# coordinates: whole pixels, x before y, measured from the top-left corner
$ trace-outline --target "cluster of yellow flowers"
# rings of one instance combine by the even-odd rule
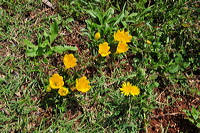
[[[115,34],[114,32],[114,40],[119,42],[117,47],[116,52],[118,54],[123,53],[128,51],[128,44],[126,43],[131,42],[132,37],[133,36],[129,35],[129,32],[125,32],[123,29],[122,31],[118,30]],[[103,42],[105,43],[100,43],[99,46],[99,51],[98,51],[101,55],[102,56],[104,57],[110,54],[112,52],[108,51],[110,50],[110,47],[109,47],[107,42]],[[95,39],[98,40],[100,37],[100,33],[96,33],[95,35]]]
[[[52,77],[49,78],[49,85],[46,90],[48,92],[52,91],[50,90],[53,89],[58,89],[58,94],[59,92],[60,96],[66,96],[69,92],[69,91],[64,85],[63,77],[56,73],[57,74],[53,74]],[[131,42],[132,36],[129,35],[129,32],[124,32],[124,30],[120,31],[119,29],[115,34],[114,32],[114,40],[117,41],[118,41],[118,45],[116,51],[117,54],[126,52],[127,50],[128,52],[128,42]],[[74,88],[79,91],[84,93],[90,90],[91,86],[89,85],[90,83],[86,76],[84,76],[76,80],[76,84]],[[136,86],[133,86],[130,82],[126,82],[122,84],[122,88],[120,88],[120,89],[125,96],[130,95],[137,95],[140,93],[140,89]],[[63,62],[66,70],[74,67],[77,65],[77,60],[74,56],[73,54],[66,54],[64,57]],[[105,42],[99,44],[99,50],[98,52],[104,57],[110,54],[110,47],[107,42]],[[100,37],[100,33],[96,33],[95,35],[95,39],[98,40]]]
[[[63,77],[56,73],[57,74],[55,74],[51,77],[49,79],[49,85],[46,90],[48,92],[52,91],[50,90],[53,89],[58,89],[58,93],[62,96],[66,96],[69,92],[69,90],[65,87],[63,87],[64,85]],[[88,92],[86,91],[90,90],[91,86],[89,84],[90,82],[88,81],[86,76],[84,76],[78,79],[76,79],[76,86],[75,88],[79,91],[84,92]],[[65,69],[67,69],[75,67],[77,65],[76,61],[77,61],[73,54],[66,54],[64,57],[63,62],[65,66]]]
[[[118,41],[118,45],[115,53],[118,54],[123,53],[128,51],[128,44],[126,43],[131,42],[132,37],[133,36],[129,35],[129,32],[125,32],[123,29],[122,31],[118,30],[115,34],[114,32],[114,40],[117,41]],[[122,84],[122,88],[120,88],[120,89],[125,96],[130,95],[139,95],[140,91],[140,90],[137,86],[133,86],[130,82],[125,82]],[[110,51],[110,47],[107,42],[103,42],[105,43],[100,43],[99,46],[99,51],[98,49],[99,55],[100,53],[102,57],[104,57],[110,54],[111,53]],[[100,37],[100,33],[97,32],[95,35],[95,39],[98,40]]]

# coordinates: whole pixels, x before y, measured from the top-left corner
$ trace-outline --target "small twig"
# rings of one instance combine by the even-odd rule
[[[170,116],[181,115],[186,114],[182,112],[177,112],[175,113],[170,113],[161,115],[151,116],[149,117],[152,118],[157,118],[166,116]]]

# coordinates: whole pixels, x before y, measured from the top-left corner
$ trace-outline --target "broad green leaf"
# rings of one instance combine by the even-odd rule
[[[52,34],[48,37],[50,37],[50,44],[52,44],[55,39],[56,39],[57,35],[58,34]]]
[[[38,46],[37,48],[27,49],[26,51],[26,55],[32,57],[36,57],[37,56],[37,52]]]
[[[52,44],[52,43],[56,38],[58,34],[58,25],[56,21],[55,21],[51,24],[50,29],[50,37],[49,35],[50,39],[50,44]]]
[[[58,34],[58,25],[56,21],[54,21],[50,26],[50,34]]]
[[[168,68],[168,69],[170,73],[175,73],[179,71],[180,70],[180,66],[178,64],[174,64],[172,65]]]
[[[32,43],[29,41],[25,39],[23,41],[28,47],[33,48],[38,47],[36,46]]]
[[[65,46],[67,45],[63,46],[58,46],[52,47],[52,51],[53,50],[58,53],[62,53],[68,50],[74,51],[79,49],[75,48],[77,47],[69,46]]]
[[[64,49],[67,50],[75,51],[79,49],[77,47],[64,45]]]

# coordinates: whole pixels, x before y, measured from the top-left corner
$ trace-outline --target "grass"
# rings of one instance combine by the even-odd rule
[[[3,132],[146,132],[151,132],[151,124],[152,118],[157,117],[153,110],[160,109],[164,111],[166,106],[170,108],[187,96],[194,100],[199,98],[199,87],[194,84],[198,82],[200,65],[199,62],[200,57],[198,8],[200,3],[196,1],[187,1],[183,0],[173,1],[153,1],[141,0],[140,2],[134,1],[96,1],[74,0],[56,1],[56,8],[53,10],[40,1],[15,1],[11,0],[7,1],[3,0],[0,4],[0,49],[0,82],[1,86],[0,95],[0,131]],[[51,44],[45,44],[49,49],[53,47],[62,46],[70,46],[75,47],[79,50],[70,51],[69,49],[54,52],[48,55],[42,52],[35,57],[31,57],[27,53],[27,45],[23,40],[25,39],[38,46],[38,36],[42,35],[41,41],[49,40],[47,34],[51,29],[51,25],[56,21],[58,24],[58,34]],[[47,94],[46,89],[49,83],[49,79],[54,73],[58,73],[64,77],[65,86],[69,88],[70,93],[62,98],[55,89]],[[129,50],[121,54],[115,54],[117,43],[113,38],[114,32],[123,29],[129,32],[133,37],[129,44]],[[86,75],[92,87],[86,94],[70,89],[75,86],[75,79]],[[137,96],[124,96],[120,91],[123,82],[130,82],[140,88],[140,94]],[[69,53],[73,53],[77,60],[77,66],[68,70],[64,70],[63,57]],[[98,52],[98,45],[106,41],[110,45],[112,54],[106,57],[101,57]],[[183,118],[193,116],[189,111],[193,110],[199,114],[199,105],[192,102],[187,103],[192,106],[187,108],[180,106],[179,112],[184,111],[191,115],[184,114]],[[170,121],[158,131],[171,131]],[[195,119],[190,118],[191,122],[196,126],[200,125],[195,115]],[[94,39],[94,35],[97,31],[102,35],[98,41]],[[168,114],[173,113],[173,110],[165,113]],[[148,45],[147,40],[151,42]]]

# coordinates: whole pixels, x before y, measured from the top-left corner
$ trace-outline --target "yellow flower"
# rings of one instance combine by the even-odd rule
[[[76,79],[76,89],[79,91],[84,92],[88,92],[86,91],[90,90],[91,86],[88,84],[91,82],[88,81],[86,76],[81,77],[80,79]]]
[[[110,50],[110,47],[109,47],[107,42],[102,43],[104,44],[99,44],[99,51],[98,51],[101,55],[102,56],[104,57],[110,54],[112,52],[108,51]]]
[[[76,57],[75,59],[73,54],[66,54],[64,57],[63,61],[66,69],[72,68],[76,66],[77,65],[76,60],[77,62]]]
[[[49,83],[50,83],[49,86],[53,89],[57,89],[61,88],[64,84],[63,77],[58,74],[54,74],[51,78],[50,76]]]
[[[115,41],[124,42],[131,42],[132,36],[130,35],[129,37],[129,32],[124,32],[124,30],[120,31],[119,29],[115,34],[114,32],[114,39]]]
[[[134,86],[131,84],[129,83],[131,82],[127,82],[126,84],[126,82],[122,84],[122,88],[119,89],[123,92],[121,93],[124,93],[125,96],[130,95],[130,94],[134,96],[134,95],[138,95],[140,93],[140,89],[136,86]]]
[[[147,45],[148,44],[152,44],[152,42],[148,40],[146,40]]]
[[[61,96],[66,96],[69,92],[67,88],[63,87],[61,87],[58,91],[58,92],[60,95]]]
[[[100,33],[98,31],[95,35],[95,39],[98,40],[100,37]]]
[[[46,92],[51,92],[51,87],[48,86],[46,89]]]
[[[128,50],[128,44],[125,42],[119,42],[117,48],[116,53],[119,53],[117,54],[122,53],[129,51]]]

